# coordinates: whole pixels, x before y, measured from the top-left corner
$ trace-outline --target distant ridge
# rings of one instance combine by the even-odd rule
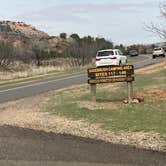
[[[72,40],[71,38],[63,39],[58,36],[50,36],[46,33],[42,31],[37,29],[31,25],[27,24],[23,22],[4,21],[3,21],[0,21],[0,40],[3,41],[7,41],[11,43],[16,47],[30,49],[32,49],[33,45],[34,45],[40,42],[41,45],[45,47],[43,48],[49,51],[56,51],[61,52],[71,44]]]
[[[6,30],[12,30],[10,31],[20,32],[26,36],[26,37],[33,38],[35,37],[40,38],[46,37],[50,36],[46,33],[42,31],[38,30],[34,27],[23,22],[19,22],[5,21],[0,21],[0,31],[5,30],[5,26],[6,28]]]

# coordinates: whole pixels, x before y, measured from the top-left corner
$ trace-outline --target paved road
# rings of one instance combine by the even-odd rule
[[[86,83],[87,81],[87,74],[85,73],[81,73],[83,74],[76,75],[72,75],[64,77],[58,78],[50,77],[52,78],[47,78],[31,82],[32,83],[25,83],[13,86],[7,87],[0,87],[0,103],[8,101],[14,100],[28,96],[30,96],[48,91],[62,88],[73,85],[78,84]],[[141,67],[154,63],[158,61],[162,61],[164,59],[158,59],[152,60],[150,56],[146,55],[140,55],[140,56],[132,58],[131,63],[132,64],[137,68]]]
[[[103,166],[165,166],[166,162],[166,153],[137,149],[133,147],[108,143],[102,141],[98,141],[86,138],[84,138],[68,135],[63,135],[51,133],[47,133],[42,131],[36,131],[29,129],[18,128],[9,126],[0,126],[0,165],[3,166],[40,166]]]

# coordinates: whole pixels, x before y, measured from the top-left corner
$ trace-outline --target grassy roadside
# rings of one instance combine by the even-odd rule
[[[54,77],[58,77],[65,76],[71,74],[78,74],[84,71],[84,69],[74,69],[72,70],[64,71],[62,72],[58,71],[54,72],[50,72],[46,74],[41,74],[27,77],[23,77],[14,79],[6,80],[0,80],[0,86],[6,86],[18,84],[26,82],[30,82],[36,80],[41,79]]]
[[[113,86],[108,85],[100,86],[98,87],[97,96],[97,103],[90,102],[89,90],[86,85],[79,89],[72,89],[65,91],[60,92],[49,100],[44,109],[44,111],[50,112],[51,114],[66,117],[70,119],[87,121],[91,123],[100,124],[103,129],[114,131],[139,132],[139,131],[148,132],[154,132],[159,133],[161,138],[165,143],[165,149],[166,147],[166,119],[165,121],[166,113],[166,69],[161,68],[161,70],[152,73],[144,74],[136,74],[136,80],[134,84],[135,96],[143,96],[145,101],[139,104],[125,105],[121,102],[126,96],[126,84],[117,84]]]

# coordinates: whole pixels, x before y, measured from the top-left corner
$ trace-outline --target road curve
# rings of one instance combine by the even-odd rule
[[[4,87],[0,87],[0,103],[1,103],[14,100],[25,97],[34,95],[45,92],[49,91],[64,88],[73,85],[85,83],[87,82],[87,75],[86,73],[82,73],[82,74],[75,75],[71,75],[64,77],[58,78],[54,78],[54,77],[42,79],[27,83],[19,84],[14,86]],[[130,63],[131,64],[132,64],[137,68],[143,67],[150,64],[154,63],[158,61],[162,61],[164,59],[152,60],[150,56],[146,55],[141,55],[138,57],[133,57]]]

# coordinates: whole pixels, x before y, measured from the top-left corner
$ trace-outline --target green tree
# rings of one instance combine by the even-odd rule
[[[78,34],[74,33],[69,36],[79,42],[80,40],[80,38]]]

